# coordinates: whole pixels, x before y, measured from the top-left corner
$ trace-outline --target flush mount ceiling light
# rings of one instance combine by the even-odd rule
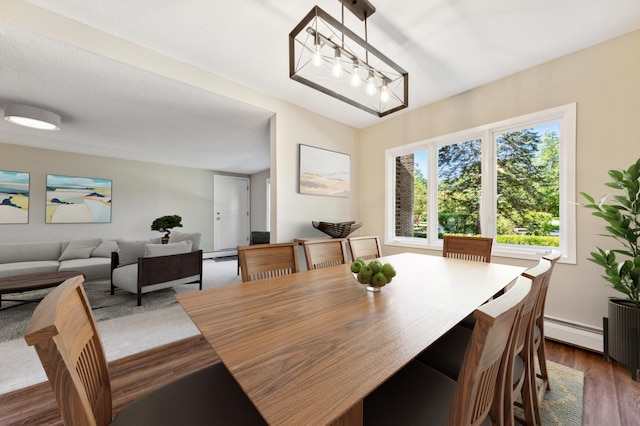
[[[31,106],[16,104],[8,104],[4,106],[4,119],[15,124],[32,128],[44,130],[59,130],[61,119],[59,115],[46,110]]]
[[[289,58],[290,78],[377,116],[381,117],[408,107],[408,73],[367,42],[367,18],[375,12],[375,8],[366,0],[339,0],[342,4],[342,22],[338,21],[316,5],[289,35]],[[364,23],[364,40],[344,25],[344,10],[345,6]]]

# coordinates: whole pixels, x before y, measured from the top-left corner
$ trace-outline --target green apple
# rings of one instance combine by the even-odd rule
[[[381,287],[387,284],[387,279],[385,275],[381,272],[378,272],[371,277],[371,285],[375,286],[376,287]]]
[[[381,271],[382,266],[383,266],[380,261],[376,260],[374,260],[369,263],[369,266],[373,269],[373,273],[375,274]]]
[[[354,273],[358,273],[360,270],[362,265],[360,262],[354,261],[351,265],[351,271]]]
[[[368,284],[370,281],[373,274],[373,272],[370,266],[366,265],[362,265],[359,272],[358,273],[357,278],[360,283],[364,284]]]
[[[394,268],[391,264],[387,263],[382,266],[381,272],[386,276],[388,280],[392,280],[390,279],[396,276],[396,272]]]

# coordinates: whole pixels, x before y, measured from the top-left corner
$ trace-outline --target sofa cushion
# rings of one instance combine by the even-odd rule
[[[50,242],[16,243],[4,243],[0,244],[0,264],[4,264],[18,262],[43,261],[56,261],[59,257],[62,251],[62,241],[52,241]]]
[[[122,266],[137,263],[139,257],[144,257],[145,249],[145,244],[157,244],[161,243],[161,238],[153,238],[155,239],[132,241],[117,241],[118,245],[119,262],[119,266]]]
[[[117,287],[132,293],[137,294],[138,289],[137,278],[137,270],[138,272],[137,264],[132,264],[114,269],[112,275],[112,284]],[[143,287],[142,289],[142,293],[147,293],[152,291],[192,282],[198,279],[198,274],[190,277],[156,284]]]
[[[200,250],[201,238],[201,233],[183,233],[176,231],[172,231],[169,239],[169,243],[175,243],[183,241],[192,241],[192,246],[191,250],[194,251]]]
[[[101,243],[101,239],[74,240],[69,241],[58,260],[61,261],[72,259],[85,259],[89,258],[94,250]]]
[[[111,253],[118,250],[118,245],[117,241],[113,240],[103,240],[93,251],[91,254],[91,257],[104,257],[109,258],[111,257]]]
[[[191,252],[192,245],[192,241],[182,241],[177,243],[159,244],[145,244],[145,250],[144,257],[154,257],[172,255],[187,253]]]
[[[80,259],[71,259],[60,262],[59,271],[78,271],[82,272],[85,278],[85,282],[97,280],[107,280],[110,275],[111,258],[101,257],[90,257],[92,258]]]
[[[0,264],[0,277],[5,277],[26,274],[44,272],[51,272],[58,271],[59,263],[57,260],[44,260],[40,261],[31,261],[8,263]]]

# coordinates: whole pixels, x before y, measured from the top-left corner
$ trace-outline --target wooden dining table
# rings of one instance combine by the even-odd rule
[[[177,295],[180,303],[266,421],[271,425],[361,425],[364,398],[475,309],[515,279],[526,268],[492,263],[484,263],[417,254],[406,253],[379,258],[382,263],[392,263],[398,275],[378,292],[370,292],[355,279],[348,264],[262,280],[230,285]]]

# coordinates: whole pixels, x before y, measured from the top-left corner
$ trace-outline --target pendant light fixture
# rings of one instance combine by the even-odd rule
[[[367,42],[367,20],[376,10],[367,0],[339,0],[342,4],[342,23],[336,20],[316,5],[289,34],[289,52],[290,78],[377,116],[381,117],[408,107],[408,73]],[[344,10],[346,6],[364,25],[364,40],[344,25]]]

